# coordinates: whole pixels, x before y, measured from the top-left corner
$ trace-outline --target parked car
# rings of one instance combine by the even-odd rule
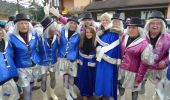
[[[166,22],[167,26],[167,32],[170,33],[170,19],[166,19],[167,24]]]

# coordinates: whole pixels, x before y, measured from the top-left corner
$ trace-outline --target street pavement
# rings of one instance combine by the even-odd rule
[[[154,85],[149,82],[147,82],[146,85],[146,99],[144,95],[139,95],[139,99],[137,100],[153,100],[152,97],[154,93]],[[65,95],[62,82],[62,77],[57,77],[57,83],[55,91],[57,96],[58,96],[59,100],[65,100]],[[41,91],[40,90],[39,88],[38,90],[34,90],[33,93],[33,100],[43,100]],[[128,89],[126,92],[125,99],[126,100],[131,100],[131,93]],[[78,95],[78,98],[75,100],[82,100],[82,98],[79,94],[78,88],[76,87],[75,86],[75,90]],[[94,97],[90,98],[90,100],[98,100],[98,99],[97,97]],[[48,87],[50,86],[49,81],[49,76],[48,79],[47,84],[48,82]],[[38,86],[40,86],[40,83],[38,83]],[[158,98],[154,100],[159,100]],[[47,90],[49,91],[49,87]],[[49,100],[53,100],[51,99],[49,98]],[[48,93],[49,95],[49,92]]]

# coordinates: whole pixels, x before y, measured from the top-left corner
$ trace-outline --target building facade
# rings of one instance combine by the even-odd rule
[[[60,9],[60,10],[63,15],[67,15],[69,13],[75,13],[83,11],[85,7],[89,4],[90,4],[91,0],[60,0],[60,6],[61,4]]]
[[[139,17],[143,19],[147,19],[150,15],[153,10],[157,10],[162,11],[166,18],[170,18],[170,0],[92,0],[94,1],[87,6],[86,6],[84,10],[92,13],[95,20],[99,20],[99,15],[100,17],[101,13],[108,12],[112,13],[119,12],[123,13],[124,17],[124,19],[132,17]]]

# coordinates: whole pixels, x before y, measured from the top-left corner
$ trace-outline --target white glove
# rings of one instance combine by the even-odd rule
[[[97,51],[96,55],[97,59],[96,60],[100,62],[104,53],[104,52],[100,50],[104,47],[98,46],[96,49],[96,53]]]
[[[50,7],[50,13],[51,13],[57,17],[59,18],[60,16],[58,8],[55,9],[53,6],[51,9]]]
[[[100,52],[100,51],[102,47],[101,46],[97,46],[96,51],[97,53]]]
[[[44,10],[45,16],[49,16],[49,11],[50,5],[46,3],[46,6],[44,6]]]

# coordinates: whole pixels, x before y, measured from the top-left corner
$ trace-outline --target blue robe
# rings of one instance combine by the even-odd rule
[[[95,87],[95,83],[96,67],[94,66],[92,67],[88,66],[88,62],[93,63],[93,64],[96,63],[95,56],[92,58],[88,58],[88,59],[81,56],[79,56],[79,60],[83,63],[82,64],[78,64],[78,71],[77,80],[76,79],[77,83],[76,83],[80,91],[81,96],[93,96],[94,91]],[[95,54],[92,50],[89,55],[93,55]],[[80,52],[83,53],[82,49]]]
[[[97,60],[96,71],[96,76],[95,91],[95,95],[98,96],[109,97],[107,98],[111,97],[114,97],[114,100],[117,100],[117,86],[118,80],[117,82],[118,74],[118,70],[117,65],[114,65],[109,63],[102,59],[101,62],[98,62]],[[117,40],[118,38],[119,40],[119,35],[115,33],[111,32],[104,32],[102,36],[99,37],[102,41],[107,43],[110,44]],[[109,51],[105,53],[108,56],[112,58],[119,59],[120,57],[120,45],[117,46]],[[100,44],[97,46],[101,46]]]
[[[167,77],[170,82],[170,63],[168,66],[167,73]]]

